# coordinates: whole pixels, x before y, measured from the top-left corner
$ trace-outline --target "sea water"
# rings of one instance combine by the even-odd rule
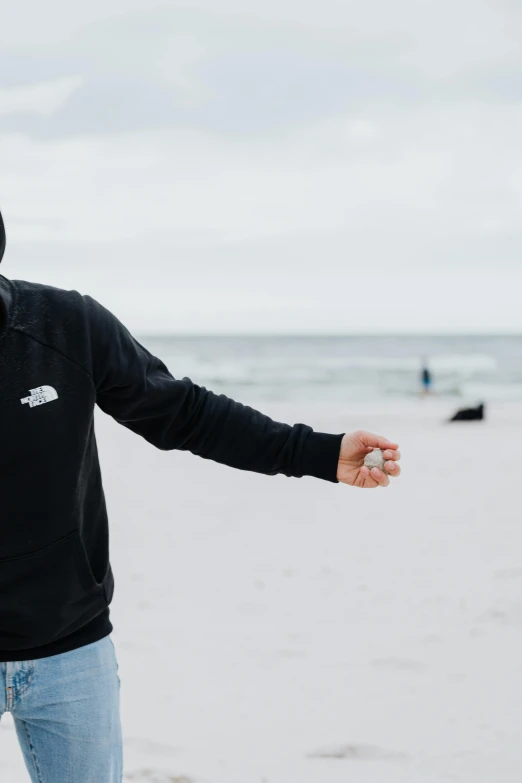
[[[434,392],[442,398],[466,404],[481,401],[522,401],[522,336],[185,336],[145,336],[140,341],[164,361],[175,378],[187,376],[200,385],[248,402],[263,400],[302,402],[396,400],[413,398],[421,392],[420,373],[424,356],[433,375]]]

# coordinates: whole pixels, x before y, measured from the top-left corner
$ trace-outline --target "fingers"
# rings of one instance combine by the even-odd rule
[[[371,478],[376,482],[378,486],[386,487],[390,484],[390,480],[388,475],[379,469],[377,468],[372,468],[371,473]]]
[[[362,488],[375,488],[379,486],[378,482],[371,476],[370,468],[363,466],[360,470],[358,474],[357,478],[355,482],[355,486]]]
[[[359,439],[366,447],[375,448],[379,448],[383,450],[391,450],[395,451],[398,450],[398,444],[394,443],[383,437],[375,434],[364,431],[359,431],[357,435]]]
[[[387,449],[383,451],[383,456],[386,461],[392,461],[396,462],[400,460],[401,456],[401,455],[400,451],[391,449]]]
[[[392,461],[386,462],[384,467],[388,474],[392,476],[392,477],[396,477],[400,476],[401,472],[401,468],[397,463]]]
[[[397,464],[401,457],[401,453],[397,450],[388,449],[383,452],[384,459],[386,460],[384,467],[386,472],[390,475],[394,477],[400,476],[401,472],[400,466]]]
[[[377,468],[370,469],[364,465],[359,472],[358,478],[355,485],[364,488],[369,488],[386,487],[390,484],[390,479],[384,472]]]

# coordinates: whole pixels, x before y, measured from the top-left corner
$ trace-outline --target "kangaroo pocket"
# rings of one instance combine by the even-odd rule
[[[0,561],[0,650],[22,650],[44,645],[74,632],[93,619],[106,608],[107,603],[103,584],[98,584],[93,577],[82,542],[77,531],[30,555]]]

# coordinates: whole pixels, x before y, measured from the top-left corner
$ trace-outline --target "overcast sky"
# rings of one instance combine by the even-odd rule
[[[191,0],[156,4],[151,0],[91,0],[83,5],[64,0],[18,0],[3,7],[0,28],[0,204],[6,220],[9,242],[2,273],[92,293],[137,331],[272,331],[297,332],[522,330],[522,3],[518,0],[263,0]]]

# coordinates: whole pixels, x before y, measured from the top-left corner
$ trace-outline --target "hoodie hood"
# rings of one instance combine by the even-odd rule
[[[6,280],[0,276],[0,337],[6,329],[8,318],[9,306],[11,297],[8,285]],[[4,224],[1,213],[0,214],[0,262],[1,262],[5,252],[6,242],[6,236]]]
[[[0,264],[5,253],[6,241],[6,236],[4,224],[1,212],[0,213]]]

